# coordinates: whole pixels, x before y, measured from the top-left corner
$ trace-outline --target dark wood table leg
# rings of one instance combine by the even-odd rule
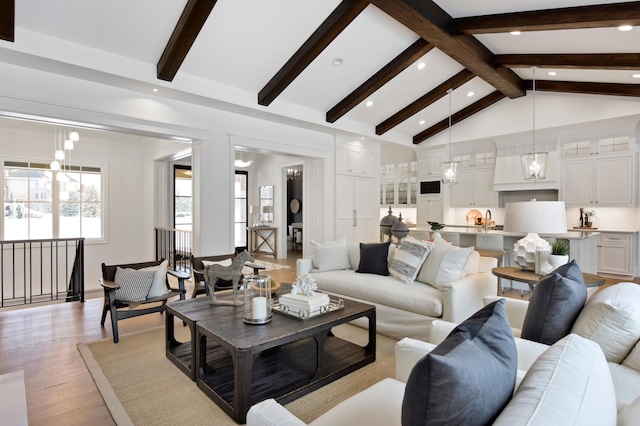
[[[246,350],[242,351],[233,351],[232,355],[234,366],[234,399],[233,403],[234,413],[234,420],[239,423],[244,424],[246,421],[246,415],[252,403],[251,389],[252,377],[252,366],[254,357],[251,351]]]

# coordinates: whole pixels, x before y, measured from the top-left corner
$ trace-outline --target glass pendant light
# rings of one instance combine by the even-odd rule
[[[527,153],[521,155],[521,160],[524,179],[534,181],[546,179],[546,168],[548,156],[548,152],[536,152],[536,138],[535,119],[536,107],[535,103],[536,81],[535,75],[536,69],[534,65],[533,70],[533,85],[532,89],[533,103],[533,130],[532,134],[533,142],[533,152]]]
[[[449,131],[448,138],[449,136],[448,145],[448,157],[449,161],[441,163],[441,182],[447,184],[457,184],[457,169],[459,162],[452,160],[451,149],[451,129],[452,125],[451,102],[451,96],[453,89],[448,89],[447,91],[449,99]]]

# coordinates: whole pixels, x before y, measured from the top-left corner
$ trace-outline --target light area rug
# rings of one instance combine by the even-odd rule
[[[78,348],[111,414],[118,425],[174,425],[178,424],[201,425],[236,425],[234,421],[229,417],[165,356],[164,337],[164,327],[159,327],[146,331],[122,336],[118,345],[110,338],[86,344],[78,344]],[[375,362],[286,405],[287,409],[307,424],[343,400],[363,390],[386,377],[393,377],[395,373],[394,340],[378,334]],[[348,324],[343,324],[333,329],[337,336],[362,345],[367,342],[367,330]],[[176,327],[176,337],[183,342],[189,339],[187,327]]]
[[[288,265],[283,265],[259,259],[257,259],[251,262],[265,267],[264,271],[266,272],[271,271],[288,269],[292,267]],[[253,275],[253,268],[248,266],[243,267],[243,275]]]

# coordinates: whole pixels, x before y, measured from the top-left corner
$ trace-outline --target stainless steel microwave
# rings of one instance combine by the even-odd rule
[[[441,180],[436,180],[434,181],[420,181],[420,195],[435,195],[441,193]]]

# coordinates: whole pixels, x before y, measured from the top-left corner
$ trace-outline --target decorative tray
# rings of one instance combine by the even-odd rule
[[[310,312],[306,310],[302,310],[296,311],[289,308],[281,305],[278,301],[274,301],[272,307],[272,311],[287,316],[297,319],[301,320],[305,320],[344,308],[344,301],[341,299],[335,300],[331,299],[329,305]]]

